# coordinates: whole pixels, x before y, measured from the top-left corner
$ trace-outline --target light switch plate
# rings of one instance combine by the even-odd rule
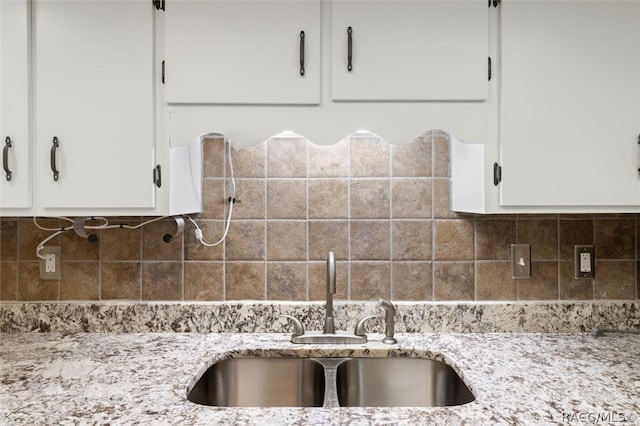
[[[511,251],[512,273],[512,278],[516,279],[531,278],[531,263],[530,244],[511,244]]]
[[[574,261],[575,279],[595,279],[595,247],[592,245],[574,245]]]

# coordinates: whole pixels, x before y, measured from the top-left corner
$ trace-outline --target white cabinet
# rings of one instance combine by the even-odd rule
[[[9,1],[0,1],[0,147],[2,151],[3,168],[0,174],[0,210],[19,209],[14,211],[29,211],[33,204],[31,152],[32,147],[30,133],[30,82],[29,77],[30,9],[28,0],[13,0]]]
[[[479,146],[452,141],[452,205],[455,210],[482,213],[619,213],[640,212],[640,1],[559,1],[511,0],[501,2],[500,63],[496,76],[500,84],[499,140]],[[494,163],[501,168],[494,177]]]
[[[502,175],[500,205],[505,206],[591,206],[597,210],[598,206],[640,206],[640,148],[638,144],[640,132],[640,1],[579,2],[571,1],[504,1],[502,7],[501,135],[500,140]]]
[[[7,181],[5,170],[0,171],[0,216],[83,216],[136,215],[157,216],[201,212],[202,155],[200,138],[171,145],[165,133],[163,89],[160,80],[157,34],[163,23],[151,3],[138,1],[0,0],[0,129],[3,143],[10,136],[11,146],[2,144],[3,163],[11,172],[11,179]]]
[[[166,102],[173,103],[242,104],[318,104],[320,100],[320,0],[212,0],[208,1],[190,0],[168,0],[166,4],[166,49],[165,66]]]
[[[387,0],[373,1],[351,0],[332,0],[332,100],[412,101],[427,100],[464,100],[481,101],[488,98],[489,10],[485,0],[438,1],[434,0]]]
[[[91,2],[35,0],[33,4],[33,27],[36,161],[35,166],[39,204],[46,209],[71,208],[93,209],[100,208],[150,208],[154,206],[154,190],[152,172],[154,165],[154,58],[153,7],[147,2]],[[60,172],[55,178],[54,167]],[[54,148],[54,138],[59,146]]]

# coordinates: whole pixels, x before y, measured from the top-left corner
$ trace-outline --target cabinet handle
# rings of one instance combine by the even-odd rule
[[[59,175],[59,171],[57,170],[56,161],[56,151],[59,146],[59,142],[57,137],[54,136],[52,141],[52,145],[51,149],[50,154],[51,169],[53,173],[53,179],[54,181],[58,181]]]
[[[351,26],[349,26],[347,30],[348,40],[348,52],[347,56],[348,62],[347,69],[350,73],[351,72],[353,67],[352,64],[353,43],[352,37],[352,33],[353,31]]]
[[[6,174],[6,179],[7,181],[11,181],[12,177],[12,173],[8,165],[8,156],[9,148],[13,147],[12,146],[11,138],[7,136],[5,139],[5,146],[3,150],[3,168]]]
[[[305,32],[301,30],[300,35],[299,57],[300,61],[300,75],[303,76],[305,75]]]

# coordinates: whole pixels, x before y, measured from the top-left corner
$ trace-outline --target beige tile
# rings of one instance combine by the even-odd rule
[[[517,225],[518,243],[531,244],[531,256],[532,260],[558,260],[558,220],[554,219],[518,219]]]
[[[267,260],[307,260],[307,222],[301,221],[267,221]]]
[[[417,138],[410,144],[391,145],[392,164],[392,175],[395,177],[426,177],[431,176],[432,170],[432,139],[431,134],[427,134]]]
[[[307,187],[306,180],[297,180],[285,179],[283,180],[269,180],[267,183],[267,219],[307,219]]]
[[[60,300],[78,300],[83,301],[94,300],[98,300],[100,295],[99,286],[100,288],[100,266],[99,262],[63,262],[61,271],[60,294]]]
[[[381,298],[389,299],[391,295],[390,290],[390,262],[351,262],[350,280],[351,286],[350,296],[351,300],[377,300]]]
[[[327,267],[326,262],[309,262],[308,272],[309,276],[309,301],[326,300],[326,285]],[[336,292],[333,296],[335,300],[347,300],[349,292],[349,262],[336,261]]]
[[[205,179],[203,182],[203,210],[199,218],[208,219],[221,219],[225,217],[227,203],[227,194],[225,194],[225,189],[226,181],[223,179]]]
[[[389,179],[353,179],[350,183],[351,213],[351,218],[358,219],[388,219],[390,216],[390,183]]]
[[[434,274],[434,300],[439,301],[454,300],[452,301],[474,300],[474,285],[475,279],[473,262],[433,262]]]
[[[163,240],[164,235],[168,234],[172,235],[176,233],[177,229],[177,225],[175,221],[171,220],[163,220],[149,223],[143,227],[143,260],[182,260],[183,254],[183,239],[181,235],[167,243]]]
[[[636,263],[636,300],[640,300],[640,261],[639,261],[637,262]]]
[[[18,221],[4,218],[0,218],[0,261],[4,261],[17,260],[18,250]]]
[[[191,224],[185,228],[184,237],[185,244],[184,251],[185,260],[223,260],[223,243],[210,247],[200,243],[196,238],[195,233],[195,227]],[[220,241],[223,236],[226,223],[225,221],[209,221],[197,220],[196,222],[202,231],[203,237],[203,241],[208,244],[214,244]]]
[[[531,278],[527,279],[521,279],[515,280],[517,284],[518,300],[541,300],[552,301],[557,300],[559,296],[558,269],[558,262],[532,262],[531,267]]]
[[[450,193],[450,183],[448,178],[435,178],[432,180],[433,192],[433,218],[444,219],[457,218],[464,217],[464,214],[457,213],[451,210]]]
[[[226,262],[226,268],[225,291],[225,300],[244,300],[248,299],[257,300],[265,300],[265,262]]]
[[[344,219],[348,218],[349,212],[349,184],[347,180],[341,179],[311,179],[308,184],[308,214],[310,219]]]
[[[349,143],[348,139],[344,139],[332,145],[317,145],[313,143],[308,143],[308,177],[344,177],[348,176],[348,167]]]
[[[511,255],[510,250],[511,244],[517,243],[516,228],[516,220],[511,220],[491,219],[487,220],[477,219],[475,226],[476,250],[476,260],[509,260]]]
[[[321,260],[326,259],[328,251],[333,251],[337,260],[348,260],[349,250],[349,223],[346,221],[309,221],[309,260]]]
[[[52,235],[56,231],[46,231],[38,229],[33,223],[31,219],[20,219],[18,222],[18,260],[23,261],[34,261],[38,259],[36,256],[36,247],[46,238]],[[39,226],[49,228],[60,228],[60,224],[58,220],[44,219],[38,219]],[[57,236],[47,242],[46,245],[51,246],[60,246],[60,236]],[[66,226],[70,226],[70,223],[65,223]]]
[[[267,300],[291,300],[300,301],[307,300],[307,264],[302,262],[267,262]]]
[[[24,301],[46,301],[59,300],[59,280],[39,280],[40,274],[39,261],[30,262],[18,262],[18,292],[19,300]]]
[[[474,226],[473,219],[467,220],[439,220],[435,221],[434,232],[434,260],[446,260],[450,261],[457,260],[472,260],[474,252],[473,245]]]
[[[390,221],[372,221],[350,221],[350,247],[352,260],[390,260]]]
[[[185,300],[209,301],[220,301],[224,300],[224,264],[221,262],[189,262],[184,262],[184,296]]]
[[[141,228],[135,229],[117,228],[100,231],[100,257],[102,261],[124,260],[135,261],[140,261],[142,258],[142,234],[143,232]],[[115,221],[114,223],[133,226],[141,222],[123,221]]]
[[[392,217],[395,219],[428,219],[432,217],[432,183],[431,179],[419,179],[421,178],[410,179],[394,178],[392,181]]]
[[[407,220],[407,221],[394,221],[392,223],[392,248],[393,260],[405,260],[428,261],[432,260],[432,221],[428,220],[422,221]]]
[[[237,178],[266,178],[266,143],[261,143],[256,145],[243,147],[236,147],[232,145],[231,154],[234,176]]]
[[[436,133],[433,139],[433,176],[446,177],[451,176],[451,170],[449,164],[449,136],[441,133],[440,134]]]
[[[635,300],[636,296],[636,261],[596,261],[595,289],[595,299],[610,299]]]
[[[266,180],[262,179],[236,179],[236,199],[240,202],[236,202],[233,207],[233,218],[238,219],[264,219],[266,215]]]
[[[0,264],[0,300],[5,301],[14,301],[18,300],[18,262],[14,261],[2,261]]]
[[[570,220],[561,219],[559,227],[559,251],[560,249],[559,257],[563,260],[574,260],[574,245],[592,245],[594,240],[593,232],[594,228],[594,223],[592,219],[576,220],[568,219]]]
[[[377,137],[360,137],[350,136],[350,173],[351,177],[386,177],[390,176],[390,144]]]
[[[183,270],[181,262],[143,262],[142,267],[142,300],[182,300],[182,278]]]
[[[431,262],[400,262],[394,261],[392,264],[392,299],[399,301],[407,300],[416,301],[430,301],[433,297],[433,271]]]
[[[596,249],[596,259],[612,259],[619,260],[635,258],[635,219],[624,219],[595,219],[595,225],[594,238]]]
[[[101,300],[113,299],[134,300],[141,300],[141,294],[142,262],[102,262],[101,267]]]
[[[212,177],[224,177],[225,169],[226,148],[224,138],[220,137],[208,137],[203,140],[203,177],[207,178]]]
[[[594,280],[586,279],[575,279],[574,265],[573,261],[558,261],[559,273],[559,298],[562,300],[594,300]]]
[[[265,260],[266,242],[265,229],[266,225],[266,221],[233,221],[225,241],[226,261],[243,260]]]
[[[60,244],[62,248],[62,259],[65,261],[72,260],[85,261],[92,260],[96,261],[100,259],[100,248],[101,244],[100,233],[94,230],[88,230],[86,231],[88,235],[94,235],[98,237],[97,241],[93,242],[88,238],[79,237],[73,230],[60,234]],[[91,225],[91,223],[87,221],[87,225]]]
[[[267,177],[290,177],[307,178],[307,142],[305,139],[283,138],[272,138],[267,141]]]
[[[516,282],[512,278],[511,273],[510,262],[506,261],[486,261],[484,262],[477,262],[476,267],[476,300],[516,300]]]

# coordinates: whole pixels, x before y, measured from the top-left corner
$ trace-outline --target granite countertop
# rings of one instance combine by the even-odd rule
[[[0,339],[0,424],[56,424],[168,424],[244,424],[366,425],[373,424],[473,424],[623,423],[640,425],[640,336],[616,334],[595,338],[588,334],[502,334],[404,333],[396,334],[400,344],[391,346],[380,344],[380,334],[371,334],[369,343],[362,345],[294,345],[289,342],[289,335],[278,333],[2,333]],[[432,408],[222,408],[196,405],[186,399],[187,389],[206,368],[221,358],[254,356],[413,356],[444,360],[458,371],[476,397],[475,401],[461,406]]]

